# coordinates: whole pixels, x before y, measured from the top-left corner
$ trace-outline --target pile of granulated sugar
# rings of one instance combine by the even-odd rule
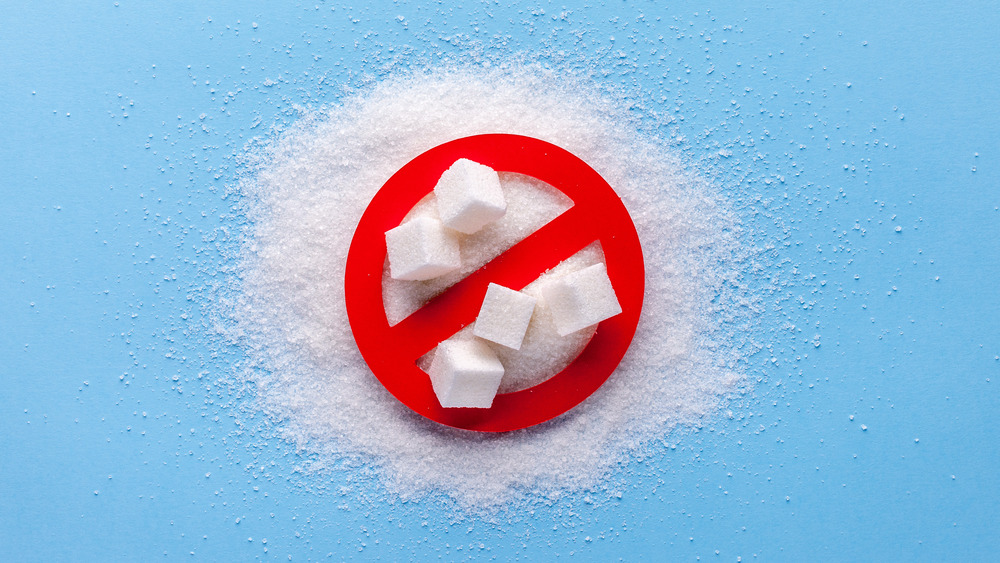
[[[256,390],[252,408],[280,421],[280,433],[311,459],[306,471],[361,471],[374,466],[389,494],[409,499],[443,493],[467,507],[495,507],[525,496],[554,497],[566,491],[593,488],[636,449],[663,439],[675,426],[696,424],[740,384],[738,337],[715,319],[741,317],[744,309],[713,298],[739,284],[737,228],[712,186],[686,173],[665,143],[650,136],[631,114],[628,103],[595,89],[589,82],[533,66],[435,70],[385,80],[345,99],[341,105],[308,115],[262,150],[248,154],[251,164],[240,186],[249,227],[229,289],[217,300],[221,329],[248,357],[239,374]],[[354,228],[372,195],[405,163],[433,146],[466,135],[499,132],[533,136],[566,148],[590,164],[615,188],[632,214],[646,257],[646,298],[638,331],[623,362],[605,385],[581,405],[553,421],[526,430],[497,435],[452,430],[416,416],[385,391],[366,367],[353,341],[345,311],[343,286],[344,266]],[[413,306],[402,299],[393,305],[397,317]],[[535,217],[544,223],[548,210]]]

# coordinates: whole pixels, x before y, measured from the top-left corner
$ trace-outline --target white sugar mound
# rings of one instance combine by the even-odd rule
[[[247,357],[237,374],[255,394],[243,416],[266,412],[280,433],[304,454],[303,471],[324,474],[338,489],[372,467],[390,495],[409,500],[442,493],[469,508],[504,506],[519,498],[553,498],[564,491],[597,488],[605,475],[627,461],[632,452],[663,440],[677,426],[697,424],[742,383],[739,325],[750,311],[741,300],[738,225],[712,186],[686,172],[665,141],[650,133],[663,123],[644,123],[633,115],[628,100],[596,89],[590,79],[570,77],[532,65],[438,69],[385,80],[347,97],[340,105],[308,114],[264,148],[251,150],[239,190],[248,227],[229,285],[217,298],[219,329]],[[372,195],[405,163],[433,146],[459,137],[496,131],[533,136],[566,148],[593,166],[620,194],[637,226],[646,261],[646,293],[642,318],[630,351],[607,383],[584,403],[556,420],[526,430],[497,435],[451,430],[411,413],[380,386],[357,352],[346,317],[343,286],[344,265],[354,228]],[[543,223],[559,212],[557,205],[535,218]],[[392,314],[405,316],[406,304]]]

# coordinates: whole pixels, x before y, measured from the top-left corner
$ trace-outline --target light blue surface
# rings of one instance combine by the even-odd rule
[[[610,2],[575,9],[556,4],[450,7],[438,3],[351,7],[321,3],[286,5],[106,2],[6,3],[0,19],[0,399],[0,560],[149,560],[157,556],[209,560],[363,558],[634,559],[640,556],[726,560],[992,560],[1000,532],[997,406],[1000,381],[1000,112],[1000,13],[992,3],[807,6],[800,3],[752,7]],[[384,63],[419,64],[464,59],[479,46],[496,55],[542,52],[553,68],[578,55],[608,73],[604,81],[643,93],[643,111],[672,112],[687,157],[727,190],[752,230],[749,241],[769,248],[763,277],[780,282],[761,321],[764,350],[750,360],[755,389],[701,429],[679,434],[677,450],[660,450],[609,478],[625,484],[622,500],[594,505],[577,496],[496,522],[459,518],[433,501],[390,505],[310,490],[308,477],[294,475],[299,455],[274,437],[263,451],[233,423],[226,390],[214,385],[227,366],[192,328],[219,256],[209,236],[220,226],[236,225],[223,192],[236,170],[231,156],[274,123],[294,119],[294,105],[336,101],[343,85],[378,76]]]

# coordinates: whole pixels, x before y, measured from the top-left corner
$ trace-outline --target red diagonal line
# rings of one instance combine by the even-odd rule
[[[508,250],[431,300],[425,305],[389,329],[393,346],[399,346],[402,356],[416,360],[474,320],[478,313],[490,282],[519,291],[533,281],[543,272],[557,265],[598,238],[594,222],[574,206]]]

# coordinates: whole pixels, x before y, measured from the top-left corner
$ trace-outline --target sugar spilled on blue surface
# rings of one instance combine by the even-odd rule
[[[470,509],[501,507],[525,498],[554,499],[568,491],[600,490],[603,477],[651,444],[666,441],[675,428],[700,424],[704,417],[718,414],[726,399],[748,387],[743,363],[748,345],[740,331],[751,324],[758,305],[742,279],[755,257],[741,242],[740,225],[715,186],[685,169],[671,142],[633,114],[628,98],[602,90],[584,80],[529,64],[437,68],[390,77],[361,89],[333,107],[307,112],[284,132],[244,155],[246,166],[237,190],[248,226],[225,285],[216,295],[216,330],[245,353],[232,378],[253,390],[241,409],[245,418],[266,412],[278,434],[304,454],[300,470],[307,475],[343,471],[374,475],[389,498],[414,499],[443,495]],[[647,273],[643,315],[630,351],[607,383],[584,403],[556,420],[525,430],[496,435],[453,430],[422,419],[392,398],[370,373],[353,342],[344,307],[343,278],[347,250],[356,224],[370,198],[397,169],[425,150],[460,136],[500,132],[533,136],[564,147],[590,164],[614,187],[630,211],[642,241]]]

